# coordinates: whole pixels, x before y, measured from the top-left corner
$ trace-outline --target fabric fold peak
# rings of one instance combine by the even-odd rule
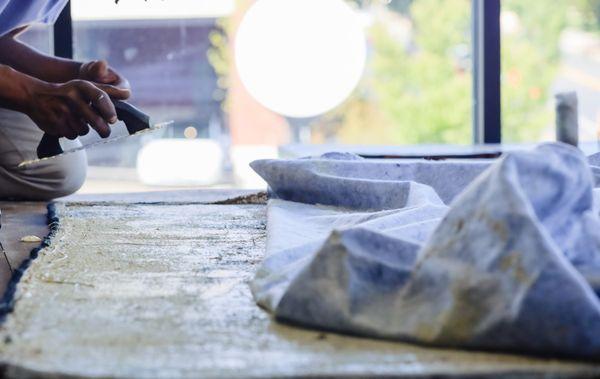
[[[544,144],[533,150],[510,153],[495,161],[365,160],[351,154],[326,154],[318,158],[291,160],[259,160],[251,165],[269,184],[273,197],[269,202],[267,254],[251,285],[255,300],[281,320],[346,333],[444,346],[596,359],[600,357],[600,246],[599,189],[595,189],[598,155],[586,159],[578,149],[562,144]]]

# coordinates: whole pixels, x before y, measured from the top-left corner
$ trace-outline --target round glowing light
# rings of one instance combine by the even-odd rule
[[[189,126],[185,128],[183,134],[184,132],[184,137],[188,139],[194,139],[197,137],[198,133],[196,128],[192,126]]]
[[[293,117],[312,117],[329,111],[345,100],[357,85],[362,75],[366,59],[366,42],[363,25],[358,14],[342,0],[257,0],[245,14],[236,35],[235,48],[235,60],[240,79],[250,94],[262,105],[282,115]]]

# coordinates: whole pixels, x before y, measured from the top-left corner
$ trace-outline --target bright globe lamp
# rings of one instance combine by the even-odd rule
[[[332,109],[344,101],[358,84],[364,69],[366,58],[366,42],[363,24],[358,14],[342,0],[258,0],[250,8],[245,15],[237,32],[235,44],[235,60],[240,79],[251,96],[268,109],[285,116],[301,118],[317,116]]]

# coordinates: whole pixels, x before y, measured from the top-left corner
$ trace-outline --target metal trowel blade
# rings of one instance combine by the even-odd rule
[[[110,143],[130,137],[139,135],[158,130],[172,125],[175,122],[171,120],[166,122],[159,123],[144,129],[132,134],[128,134],[115,137],[111,138],[102,139],[89,144],[65,150],[60,154],[55,155],[48,157],[29,160],[23,161],[16,167],[20,168],[28,166],[33,165],[40,162],[52,159],[69,154],[79,151]]]

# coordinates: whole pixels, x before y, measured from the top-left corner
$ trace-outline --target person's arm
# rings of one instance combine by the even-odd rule
[[[19,41],[16,37],[27,28],[23,27],[6,34],[0,38],[0,63],[11,67],[18,71],[34,77],[49,82],[62,83],[79,78],[79,71],[82,63],[46,55]]]
[[[23,43],[17,39],[18,35],[24,31],[27,27],[22,27],[6,34],[0,38],[0,64],[8,65],[18,71],[41,80],[52,83],[64,83],[76,79],[82,79],[104,84],[110,84],[125,89],[129,89],[129,84],[125,78],[120,75],[113,69],[109,67],[106,61],[93,61],[85,63],[77,62],[72,60],[55,57],[44,54]]]
[[[124,99],[129,96],[129,91],[120,89],[110,85],[95,84],[85,80],[72,80],[62,84],[50,83],[34,78],[5,65],[0,65],[0,106],[15,110],[28,115],[43,131],[56,136],[73,139],[78,136],[87,134],[89,129],[88,124],[102,137],[107,137],[110,133],[109,123],[117,122],[116,112],[110,98],[119,99]]]

